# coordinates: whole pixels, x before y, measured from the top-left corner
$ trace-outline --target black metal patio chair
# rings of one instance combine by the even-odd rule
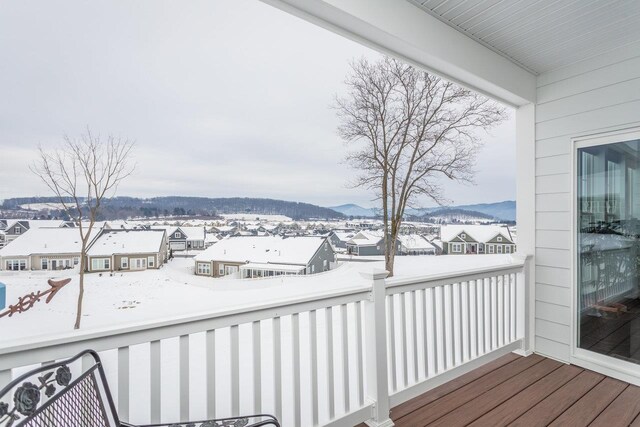
[[[231,418],[138,426],[120,421],[109,388],[101,361],[97,353],[91,350],[86,350],[67,360],[46,365],[28,372],[13,380],[0,391],[0,427],[178,427],[238,427],[281,426],[276,418],[270,415],[256,415]],[[74,379],[69,365],[85,356],[93,357],[92,365],[83,371],[80,376]]]

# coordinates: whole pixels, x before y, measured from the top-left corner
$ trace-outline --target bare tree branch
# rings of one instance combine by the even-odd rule
[[[84,274],[87,267],[87,249],[94,234],[94,227],[103,201],[113,196],[119,184],[134,171],[135,166],[130,159],[135,143],[131,140],[109,135],[104,142],[100,136],[93,134],[89,128],[78,139],[64,135],[62,146],[46,152],[41,146],[38,150],[39,158],[30,168],[59,200],[68,216],[77,226],[80,234],[81,242],[79,293],[75,325],[76,330],[80,327],[82,312],[82,304],[84,292]]]
[[[396,248],[395,243],[407,208],[428,199],[441,205],[446,201],[439,181],[443,178],[465,183],[473,183],[476,154],[482,145],[481,134],[506,119],[506,110],[494,101],[389,57],[374,63],[362,59],[351,62],[351,71],[345,81],[348,91],[346,96],[336,99],[334,106],[339,119],[338,134],[352,149],[346,157],[347,163],[359,172],[354,185],[372,190],[381,201],[385,233],[386,267],[392,276]]]

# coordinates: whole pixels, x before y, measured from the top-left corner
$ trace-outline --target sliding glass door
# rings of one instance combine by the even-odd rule
[[[639,295],[640,224],[640,140],[631,140],[578,148],[577,155],[577,240],[578,332],[577,336],[579,348],[640,364],[640,304]]]

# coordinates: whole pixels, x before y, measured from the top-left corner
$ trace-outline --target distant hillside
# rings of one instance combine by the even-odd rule
[[[337,219],[344,218],[343,214],[330,209],[310,204],[270,199],[254,198],[214,198],[169,196],[145,199],[129,197],[116,197],[105,201],[100,213],[102,219],[124,219],[134,217],[189,216],[215,216],[221,214],[244,213],[270,215],[282,215],[295,219]],[[58,201],[53,197],[10,198],[5,200],[0,209],[16,209],[32,207],[42,208]],[[50,214],[55,215],[59,214],[54,204],[48,210]],[[42,211],[42,209],[32,210],[34,214]]]
[[[358,205],[354,204],[346,204],[342,205],[330,207],[328,208],[348,216],[359,217],[375,217],[377,214],[375,208],[364,208]]]
[[[478,218],[482,217],[487,219],[492,218],[508,221],[515,221],[516,215],[516,205],[515,201],[504,201],[502,202],[467,205],[444,207],[438,207],[415,209],[408,209],[406,213],[413,216],[420,217],[439,211],[446,209],[453,210],[453,209],[471,212],[471,215],[480,215]],[[380,214],[374,208],[364,208],[355,204],[346,204],[329,208],[339,212],[347,216],[360,217],[364,218],[377,216]]]
[[[492,222],[498,219],[494,217],[481,212],[457,208],[442,208],[426,214],[420,218],[427,222],[451,224],[454,223],[477,222]]]

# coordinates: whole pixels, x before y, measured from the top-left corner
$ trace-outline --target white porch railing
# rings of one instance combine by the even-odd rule
[[[135,423],[154,422],[171,422],[265,412],[274,413],[285,426],[351,426],[367,420],[373,425],[390,425],[388,409],[505,353],[520,348],[525,334],[525,261],[515,260],[509,265],[410,279],[385,279],[386,272],[369,273],[370,286],[299,299],[255,308],[189,316],[131,326],[65,334],[36,342],[25,341],[0,348],[0,385],[33,365],[66,358],[88,347],[101,352],[121,418]]]

